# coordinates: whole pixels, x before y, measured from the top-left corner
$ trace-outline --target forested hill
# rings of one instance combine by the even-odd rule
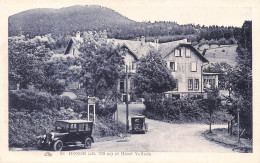
[[[58,9],[35,9],[29,10],[10,16],[8,21],[9,29],[9,36],[19,35],[22,34],[31,38],[38,35],[45,35],[51,33],[53,38],[58,38],[70,35],[75,35],[75,31],[86,31],[91,30],[100,31],[107,30],[109,38],[128,39],[134,39],[141,36],[146,36],[147,40],[151,41],[155,38],[160,39],[160,42],[164,42],[187,38],[190,42],[199,41],[203,38],[207,40],[224,38],[228,39],[233,36],[236,38],[239,29],[234,27],[212,26],[208,27],[192,24],[180,25],[175,22],[166,22],[162,21],[153,23],[149,22],[135,22],[111,9],[104,7],[90,5],[92,6],[75,6]]]
[[[13,15],[9,17],[9,36],[20,34],[21,30],[26,34],[30,34],[32,37],[36,35],[42,35],[50,33],[55,34],[53,35],[59,34],[70,33],[74,31],[81,30],[79,31],[108,29],[135,22],[112,10],[108,8],[97,6],[74,6],[65,8],[57,9],[35,9],[29,10]]]

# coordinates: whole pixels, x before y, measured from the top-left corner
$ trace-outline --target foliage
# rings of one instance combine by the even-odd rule
[[[209,132],[213,132],[211,131],[212,117],[212,116],[214,112],[214,111],[221,110],[219,109],[223,108],[221,104],[221,99],[219,95],[219,91],[218,88],[215,88],[211,90],[207,90],[207,98],[205,99],[203,99],[199,102],[201,102],[200,105],[203,109],[203,110],[209,114],[209,120],[210,124],[209,122],[210,127],[209,128]]]
[[[205,107],[205,103],[206,102],[201,99],[193,99],[189,98],[185,99],[180,99],[176,100],[172,98],[162,98],[159,96],[157,96],[158,100],[154,100],[154,96],[148,95],[145,98],[144,104],[146,107],[144,114],[149,118],[160,120],[168,121],[178,123],[196,122],[203,123],[209,123],[210,121],[210,116],[213,123],[214,120],[217,123],[222,123],[227,121],[231,119],[231,118],[224,109],[210,108],[214,109],[214,113],[213,115],[213,110],[211,116],[209,110]]]
[[[112,118],[112,116],[115,112],[116,110],[116,106],[117,104],[115,102],[102,100],[98,100],[96,103],[96,114],[101,117],[108,117]]]
[[[52,130],[53,129],[53,125],[56,120],[67,119],[84,119],[84,117],[81,113],[87,108],[85,103],[81,100],[70,100],[67,96],[61,97],[56,95],[54,96],[48,93],[32,91],[28,90],[9,92],[9,147],[32,147],[36,146],[36,136],[43,134]],[[115,135],[125,131],[124,127],[120,122],[117,126],[115,121],[111,119],[111,116],[114,111],[114,105],[109,103],[105,103],[104,106],[100,106],[101,104],[97,106],[97,122],[93,132],[94,135],[100,137]]]
[[[140,64],[139,62],[136,72],[136,73],[133,79],[135,87],[135,92],[141,96],[144,92],[149,93],[162,93],[174,89],[176,85],[175,81],[172,76],[170,72],[166,66],[166,62],[163,60],[161,56],[156,53],[152,52],[140,60]]]
[[[210,73],[219,73],[218,77],[219,81],[219,85],[218,83],[219,89],[229,90],[231,82],[230,82],[232,79],[232,75],[234,67],[233,67],[226,62],[222,62],[220,63],[213,63],[209,66],[203,69],[205,70],[202,71]]]
[[[232,74],[231,87],[233,95],[230,100],[232,101],[233,109],[232,113],[236,114],[236,109],[240,109],[241,123],[241,127],[242,129],[246,129],[246,132],[248,137],[252,137],[252,22],[250,21],[245,21],[241,30],[240,29],[240,34],[238,40],[238,45],[237,49],[238,55],[237,60],[237,64]]]
[[[116,86],[117,81],[120,77],[124,62],[123,57],[123,53],[118,46],[116,46],[112,43],[107,43],[106,38],[106,31],[98,33],[96,32],[84,32],[84,41],[81,45],[80,49],[80,53],[81,63],[82,69],[80,73],[80,80],[83,84],[86,89],[88,96],[93,96],[101,98],[104,98],[108,93],[111,90]]]

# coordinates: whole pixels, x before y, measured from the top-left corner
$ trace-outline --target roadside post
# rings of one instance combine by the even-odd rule
[[[93,110],[94,122],[95,124],[95,97],[88,97],[88,122],[90,118],[89,116],[90,114],[90,106]]]
[[[238,134],[238,141],[240,144],[240,108],[237,108],[237,122],[238,120],[237,125],[238,129],[237,127],[238,132],[237,130]]]
[[[126,65],[126,128],[127,132],[129,129],[128,114],[128,110],[129,112],[128,107],[128,65]]]

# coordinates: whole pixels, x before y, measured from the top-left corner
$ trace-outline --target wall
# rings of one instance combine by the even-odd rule
[[[175,56],[174,52],[171,53],[163,59],[167,62],[167,66],[170,67],[170,62],[177,62],[177,70],[176,72],[172,71],[171,73],[175,79],[178,79],[178,90],[174,91],[172,91],[172,93],[181,92],[201,92],[201,87],[204,87],[202,86],[201,85],[201,67],[203,64],[203,63],[199,57],[191,50],[190,49],[191,56],[190,58],[186,57],[186,49],[189,49],[186,47],[182,47],[180,48],[184,50],[184,54],[183,55],[179,57]],[[191,64],[192,62],[196,62],[197,64],[197,71],[193,72],[191,72]],[[193,90],[188,90],[188,79],[193,79]],[[199,88],[198,90],[194,90],[194,79],[199,79]]]

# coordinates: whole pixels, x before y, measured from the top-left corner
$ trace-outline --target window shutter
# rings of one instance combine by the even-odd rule
[[[186,57],[191,57],[190,49],[186,49]]]
[[[174,65],[175,66],[174,69],[175,71],[179,70],[177,69],[178,67],[178,63],[176,61]]]
[[[175,49],[175,56],[180,56],[179,51],[178,49]]]
[[[170,70],[170,62],[167,62],[167,66]]]
[[[192,62],[191,65],[191,71],[197,71],[197,63],[196,62]]]

